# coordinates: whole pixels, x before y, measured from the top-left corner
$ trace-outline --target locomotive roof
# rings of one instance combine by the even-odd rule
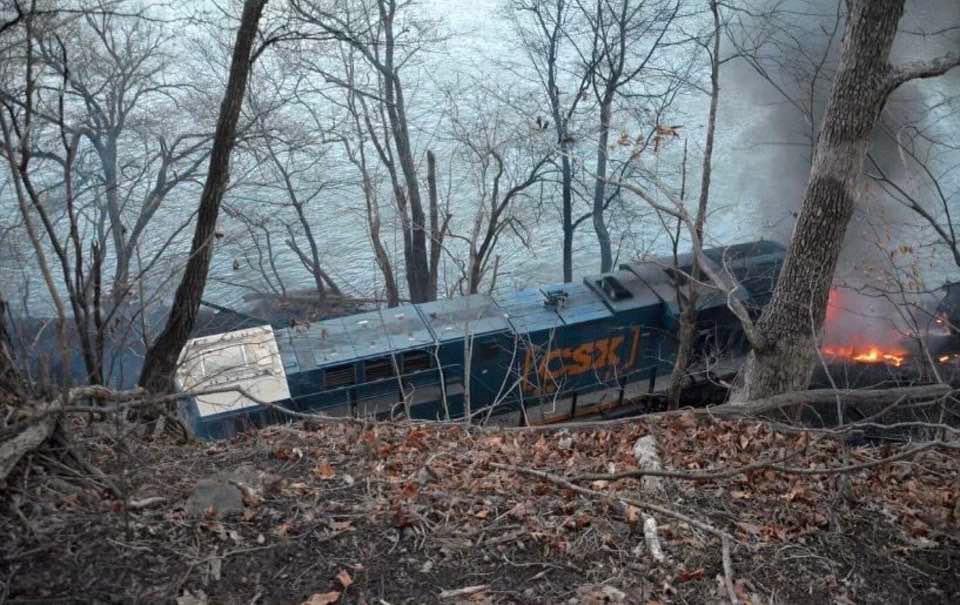
[[[660,299],[666,303],[671,311],[675,314],[679,312],[676,300],[676,292],[671,278],[665,269],[665,265],[660,262],[637,262],[620,265],[621,270],[628,272],[636,277],[638,281],[644,285]]]
[[[565,324],[579,323],[612,317],[613,313],[608,309],[604,303],[589,287],[582,283],[563,283],[544,287],[542,292],[563,292],[566,296],[565,303],[556,307],[556,312]]]
[[[517,333],[523,334],[553,329],[563,325],[563,321],[553,308],[545,304],[545,297],[543,291],[539,288],[530,288],[509,293],[498,300],[499,304],[506,317]]]
[[[622,269],[618,271],[585,277],[583,282],[615,312],[620,312],[648,307],[658,307],[662,301],[661,296],[647,285],[638,275],[630,271]]]
[[[462,339],[467,334],[480,335],[512,330],[520,334],[613,317],[614,313],[666,303],[670,313],[678,312],[673,281],[667,270],[673,263],[673,257],[663,257],[652,262],[640,262],[621,265],[619,271],[586,277],[582,283],[564,283],[517,291],[495,298],[480,294],[388,309],[322,321],[305,327],[296,327],[279,331],[277,338],[284,359],[296,358],[296,367],[288,363],[289,371],[302,371]],[[760,241],[704,250],[705,255],[716,266],[722,263],[740,280],[755,270],[758,261],[781,259],[785,250],[775,242]],[[706,308],[726,303],[726,293],[704,286],[697,307]],[[688,253],[679,258],[680,267],[688,266],[692,259]],[[556,298],[555,304],[549,303],[548,298]],[[737,292],[746,299],[747,293]]]
[[[424,303],[417,306],[423,319],[432,331],[437,341],[441,343],[471,335],[476,336],[510,330],[510,325],[506,319],[504,311],[500,308],[491,296],[483,294],[476,294],[467,296]]]
[[[294,351],[301,371],[351,360],[384,354],[389,352],[434,344],[434,338],[414,305],[406,305],[396,308],[370,312],[322,321],[306,327],[298,327],[287,329],[279,341],[282,348]]]

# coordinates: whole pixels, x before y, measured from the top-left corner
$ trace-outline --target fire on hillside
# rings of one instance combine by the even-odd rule
[[[909,360],[910,352],[904,342],[904,336],[896,327],[894,319],[884,312],[889,310],[877,302],[853,293],[835,288],[831,290],[824,327],[824,336],[820,351],[830,363],[853,363],[888,366],[899,369]]]
[[[830,294],[825,322],[821,352],[828,363],[885,366],[891,368],[905,368],[909,366],[911,358],[919,353],[920,349],[917,339],[908,335],[906,330],[899,328],[900,318],[894,305],[850,291],[833,288]],[[960,340],[948,330],[946,321],[939,317],[932,321],[924,338],[932,360],[941,365],[960,365]]]

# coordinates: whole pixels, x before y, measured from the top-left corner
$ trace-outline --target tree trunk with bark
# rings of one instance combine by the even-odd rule
[[[732,401],[745,401],[807,388],[817,359],[816,349],[834,273],[848,224],[860,193],[863,165],[869,146],[872,132],[890,92],[910,78],[937,75],[916,65],[905,70],[892,68],[889,63],[890,52],[904,7],[904,0],[849,0],[847,25],[838,66],[815,149],[809,180],[788,253],[772,298],[756,325],[758,336],[732,396]]]
[[[189,259],[177,290],[166,326],[156,341],[147,351],[139,385],[153,392],[167,392],[173,389],[172,379],[180,353],[194,327],[212,256],[216,226],[222,199],[228,183],[231,152],[235,142],[237,125],[246,90],[246,85],[251,65],[251,55],[259,24],[266,0],[245,0],[239,29],[237,33],[226,91],[221,106],[205,185],[203,190]]]

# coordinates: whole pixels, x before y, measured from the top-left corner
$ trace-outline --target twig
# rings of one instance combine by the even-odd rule
[[[732,605],[738,605],[738,601],[735,590],[733,579],[733,571],[731,554],[730,541],[725,536],[722,540],[722,560],[724,575],[724,583]]]
[[[167,497],[156,496],[158,497],[150,497],[139,500],[131,500],[127,505],[127,510],[140,510],[152,507],[163,503],[167,501]]]
[[[489,585],[477,585],[473,586],[470,586],[458,589],[448,590],[442,590],[439,595],[439,599],[452,599],[454,598],[472,595],[487,589]]]

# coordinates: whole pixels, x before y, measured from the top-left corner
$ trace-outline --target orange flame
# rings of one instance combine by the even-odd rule
[[[874,364],[885,364],[900,367],[904,362],[907,356],[906,352],[898,348],[885,349],[878,346],[869,346],[864,348],[860,348],[840,346],[824,346],[823,353],[830,357],[848,360],[861,363]]]
[[[833,359],[868,364],[883,364],[895,367],[902,367],[908,356],[908,352],[899,344],[900,336],[895,331],[880,329],[875,324],[862,332],[855,332],[846,325],[851,322],[856,327],[863,317],[850,311],[857,305],[856,298],[842,292],[838,289],[831,289],[824,326],[825,343],[822,347],[823,354]]]

